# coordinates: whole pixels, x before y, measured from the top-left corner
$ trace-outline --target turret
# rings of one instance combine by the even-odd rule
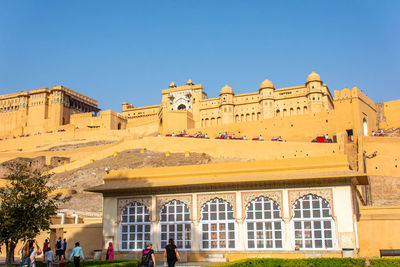
[[[315,112],[319,112],[323,111],[323,84],[321,79],[319,75],[313,71],[312,72],[307,78],[306,82],[308,99],[309,104],[310,112],[314,113]]]
[[[275,90],[274,86],[272,82],[266,78],[261,84],[259,89],[260,109],[262,112],[263,119],[271,118],[274,117],[274,90]]]
[[[234,109],[233,102],[234,93],[232,88],[226,84],[221,90],[220,93],[220,112],[222,119],[222,124],[228,124],[233,123],[233,117],[234,119],[233,113]]]

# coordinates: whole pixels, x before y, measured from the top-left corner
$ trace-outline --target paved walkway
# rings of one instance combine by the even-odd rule
[[[214,264],[216,263],[208,262],[193,262],[181,263],[177,262],[175,266],[177,267],[181,266],[192,267],[205,266]],[[5,264],[5,257],[1,256],[0,257],[0,266],[4,266]],[[157,262],[156,266],[164,266],[163,263],[164,262]],[[15,260],[16,260],[15,266],[19,266],[19,259],[16,258]],[[58,265],[53,263],[53,266],[57,266]],[[38,259],[39,261],[42,260],[40,257]]]

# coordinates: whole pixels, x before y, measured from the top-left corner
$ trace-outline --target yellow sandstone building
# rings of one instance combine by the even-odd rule
[[[226,84],[215,98],[208,98],[201,84],[195,84],[190,80],[181,87],[172,82],[168,89],[162,90],[161,104],[137,108],[128,103],[122,103],[122,113],[109,110],[100,113],[95,100],[61,86],[8,95],[0,96],[0,138],[5,138],[22,134],[31,134],[28,138],[1,140],[0,162],[21,156],[30,157],[44,155],[47,161],[52,156],[71,158],[69,162],[53,169],[56,173],[75,170],[83,166],[133,148],[164,152],[167,158],[171,153],[184,153],[189,157],[192,152],[205,153],[213,157],[225,159],[223,163],[141,169],[107,169],[103,184],[85,190],[103,194],[103,215],[101,227],[97,224],[90,229],[90,236],[78,231],[79,225],[66,235],[73,241],[83,237],[95,240],[102,236],[103,244],[86,243],[88,250],[105,248],[109,242],[113,241],[117,259],[137,256],[148,241],[152,242],[158,258],[162,258],[162,250],[169,238],[174,238],[186,261],[221,261],[252,257],[333,257],[350,256],[373,257],[379,256],[379,249],[399,249],[400,199],[396,182],[400,177],[400,141],[399,137],[372,137],[372,132],[380,128],[391,129],[400,128],[400,100],[376,104],[357,88],[336,90],[333,95],[317,73],[311,72],[303,85],[286,88],[277,88],[266,78],[254,92],[235,95],[234,90]],[[77,139],[89,141],[102,140],[118,141],[108,145],[64,151],[42,150],[56,145],[75,144]],[[168,133],[184,131],[191,135],[200,131],[207,134],[211,139],[164,137]],[[242,136],[247,136],[247,140],[217,140],[213,138],[222,132]],[[318,136],[327,134],[333,143],[311,143]],[[61,129],[67,129],[62,133],[33,136],[35,132]],[[251,141],[251,137],[263,136],[265,141]],[[275,142],[271,138],[282,136],[283,142]],[[58,225],[57,234],[68,228]],[[242,159],[232,163],[229,159]]]
[[[0,136],[33,134],[47,130],[56,130],[65,125],[70,123],[71,114],[91,112],[97,113],[99,111],[97,101],[77,92],[62,86],[55,86],[52,88],[40,88],[25,92],[16,93],[0,96]]]
[[[190,80],[183,86],[177,86],[173,81],[168,88],[162,91],[162,104],[153,106],[135,108],[131,104],[123,103],[123,112],[129,120],[135,121],[152,120],[160,119],[160,125],[170,117],[174,117],[178,118],[184,122],[182,126],[186,129],[191,128],[200,128],[266,119],[306,114],[332,110],[334,108],[332,95],[317,73],[313,72],[307,77],[306,85],[286,88],[275,89],[273,83],[267,79],[262,82],[257,92],[235,95],[233,89],[226,84],[220,91],[218,98],[208,98],[201,84],[196,85]]]
[[[209,136],[213,137],[221,131],[248,137],[261,135],[266,138],[281,136],[285,139],[312,140],[317,135],[328,134],[332,137],[342,131],[351,139],[357,138],[359,133],[366,136],[377,129],[376,105],[356,87],[335,92],[334,98],[317,73],[313,72],[307,77],[304,85],[286,88],[275,89],[273,83],[267,79],[262,82],[257,92],[235,95],[233,89],[226,84],[220,91],[218,98],[208,98],[201,84],[196,85],[190,80],[183,86],[178,86],[174,83],[170,84],[169,89],[162,90],[162,105],[136,107],[127,103],[122,103],[122,114],[110,110],[104,111],[97,116],[99,109],[95,100],[62,86],[56,86],[50,89],[43,88],[19,93],[0,96],[0,136],[5,137],[32,134],[50,130],[82,128],[99,128],[113,130],[127,129],[137,137],[149,135],[163,134],[185,130],[193,133],[207,129]]]

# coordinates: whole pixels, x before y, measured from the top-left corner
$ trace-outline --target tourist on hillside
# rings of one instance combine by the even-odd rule
[[[49,246],[48,249],[44,254],[45,261],[47,265],[47,267],[52,267],[52,264],[54,261],[55,260],[54,253]]]
[[[263,138],[261,134],[260,134],[258,138],[259,141],[263,141]]]
[[[141,263],[143,267],[155,267],[156,265],[155,257],[154,255],[154,251],[152,248],[152,244],[150,243],[148,243],[146,247],[147,248],[142,251],[142,259]]]
[[[174,241],[171,237],[171,239],[169,239],[169,244],[165,247],[164,254],[164,259],[165,257],[168,264],[168,267],[174,267],[176,262],[180,260],[180,256],[177,249],[176,244],[175,246]]]
[[[80,261],[81,259],[84,260],[84,257],[82,248],[80,246],[79,242],[76,242],[75,245],[74,249],[73,249],[69,258],[70,262],[73,257],[75,267],[79,267],[80,265]]]
[[[64,247],[63,242],[60,236],[59,238],[56,242],[55,244],[56,250],[56,256],[58,256],[58,261],[60,261],[64,253]]]
[[[114,251],[112,242],[109,242],[109,246],[108,247],[106,256],[106,260],[114,260]]]
[[[63,258],[66,259],[66,256],[67,242],[65,238],[63,240]]]

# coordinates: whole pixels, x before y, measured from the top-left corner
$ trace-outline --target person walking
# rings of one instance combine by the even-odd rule
[[[63,242],[61,238],[62,237],[59,237],[55,244],[56,250],[56,257],[58,257],[58,261],[60,261],[62,257],[64,252],[63,246]]]
[[[108,247],[106,256],[106,260],[114,260],[114,251],[112,242],[109,242],[109,246]]]
[[[66,256],[67,242],[65,238],[63,240],[63,255],[64,261],[66,258]]]
[[[74,249],[73,249],[69,258],[70,262],[73,257],[75,267],[79,267],[80,266],[80,262],[81,258],[82,260],[86,259],[84,257],[82,248],[80,246],[79,242],[76,242],[75,245]]]
[[[24,244],[21,250],[20,249],[20,254],[21,258],[20,267],[35,267],[36,265],[36,256],[40,255],[42,252],[36,240],[29,240],[24,243]],[[36,251],[35,248],[35,244],[36,246]]]
[[[45,254],[45,261],[47,265],[47,267],[52,267],[52,263],[53,263],[55,258],[54,257],[54,253],[49,246],[48,249],[44,254]]]
[[[146,247],[147,248],[142,251],[142,259],[141,263],[143,267],[155,267],[156,265],[155,257],[154,255],[154,251],[152,248],[152,244],[150,243],[148,243]]]
[[[43,245],[43,260],[46,261],[46,252],[48,251],[50,242],[49,243],[48,239],[45,239],[45,241]]]
[[[174,243],[174,239],[170,238],[172,239],[169,239],[169,244],[165,247],[164,254],[164,258],[166,258],[168,265],[168,267],[174,267],[176,262],[180,260],[180,256],[176,246]]]

